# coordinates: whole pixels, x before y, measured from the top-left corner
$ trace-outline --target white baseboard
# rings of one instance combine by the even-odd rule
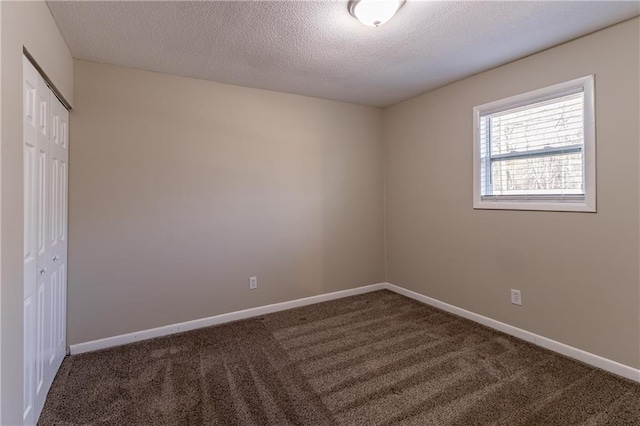
[[[421,294],[389,283],[385,283],[385,288],[399,294],[416,300],[489,327],[574,359],[601,369],[640,383],[640,370],[559,342],[510,325],[466,310],[446,303]]]
[[[214,316],[155,328],[91,341],[72,345],[69,348],[69,353],[73,355],[107,348],[149,339],[216,325],[258,316],[313,304],[385,289],[386,282],[361,287],[293,300]]]
[[[371,285],[284,302],[219,315],[191,321],[125,334],[77,344],[70,345],[69,350],[71,355],[113,347],[135,342],[230,322],[290,309],[379,290],[386,289],[410,298],[481,324],[593,366],[640,383],[640,370],[533,333],[472,312],[404,288],[388,283],[379,283]]]

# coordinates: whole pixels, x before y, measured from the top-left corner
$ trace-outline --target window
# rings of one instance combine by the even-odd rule
[[[594,84],[592,75],[546,88],[485,104],[474,108],[474,209],[505,209],[596,212]]]

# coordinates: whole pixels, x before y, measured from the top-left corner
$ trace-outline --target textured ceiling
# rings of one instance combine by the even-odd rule
[[[558,44],[640,14],[640,2],[586,1],[533,2],[529,1],[407,1],[392,20],[378,28],[364,26],[348,14],[346,1],[255,1],[171,2],[49,1],[48,5],[74,57],[99,62],[238,85],[377,106],[388,106],[432,89]]]

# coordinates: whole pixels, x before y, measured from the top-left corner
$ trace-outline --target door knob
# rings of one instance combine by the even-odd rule
[[[46,273],[47,269],[46,267],[40,270],[40,274],[42,274]]]

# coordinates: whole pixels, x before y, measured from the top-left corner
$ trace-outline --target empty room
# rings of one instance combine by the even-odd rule
[[[308,425],[312,426],[393,425],[640,425],[640,1],[433,1],[413,0],[129,1],[50,1],[0,1],[0,425]]]

